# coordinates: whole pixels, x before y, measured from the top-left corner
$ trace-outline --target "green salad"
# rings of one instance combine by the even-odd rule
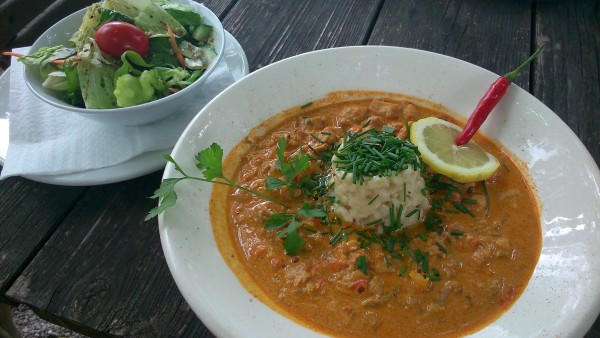
[[[188,86],[198,79],[216,57],[213,27],[204,22],[202,15],[194,10],[192,6],[166,0],[104,0],[87,8],[82,24],[69,41],[71,46],[44,47],[30,55],[21,55],[18,60],[26,65],[39,67],[44,87],[61,92],[66,103],[90,109],[107,109],[134,106],[162,98]]]

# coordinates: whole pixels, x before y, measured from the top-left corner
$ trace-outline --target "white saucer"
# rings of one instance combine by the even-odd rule
[[[167,165],[162,155],[171,153],[171,148],[144,153],[123,163],[108,167],[80,172],[56,175],[30,175],[24,177],[38,182],[70,186],[83,186],[105,184],[122,181],[142,176],[160,169]],[[8,68],[0,77],[0,165],[4,165],[9,143],[9,94],[10,72]],[[226,39],[226,47],[223,59],[227,64],[234,81],[237,81],[249,73],[249,67],[246,55],[240,44],[229,32],[225,31]],[[198,106],[193,109],[199,111],[204,107]],[[232,44],[231,48],[227,48],[227,44]]]

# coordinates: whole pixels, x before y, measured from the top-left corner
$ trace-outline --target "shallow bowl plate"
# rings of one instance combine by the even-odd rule
[[[527,289],[511,308],[495,322],[473,335],[477,337],[570,337],[583,336],[595,320],[600,310],[600,187],[600,172],[592,157],[572,131],[553,112],[531,95],[515,85],[511,86],[505,97],[484,125],[483,133],[506,146],[528,166],[543,206],[541,217],[543,241],[541,256]],[[272,115],[290,107],[306,103],[338,90],[376,90],[402,93],[437,102],[466,118],[490,83],[497,79],[497,75],[461,60],[424,51],[396,47],[362,46],[322,50],[289,58],[260,69],[230,87],[209,103],[189,125],[174,148],[172,155],[188,173],[198,173],[194,168],[194,155],[216,141],[227,153],[252,128]],[[240,284],[221,257],[212,234],[207,210],[211,186],[203,183],[179,185],[177,205],[159,216],[160,234],[166,258],[172,274],[185,299],[207,327],[220,337],[240,337],[319,336],[313,332],[278,314],[251,296]],[[172,165],[168,165],[163,178],[179,177]]]

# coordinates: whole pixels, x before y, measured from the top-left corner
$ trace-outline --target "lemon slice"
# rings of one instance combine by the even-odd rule
[[[462,129],[458,126],[447,121],[433,117],[429,117],[417,121],[413,123],[410,129],[410,136],[411,142],[417,146],[421,154],[422,161],[429,166],[436,172],[446,176],[458,182],[465,183],[480,181],[489,178],[499,167],[499,162],[495,157],[484,150],[473,141],[461,146],[455,145],[455,139]]]

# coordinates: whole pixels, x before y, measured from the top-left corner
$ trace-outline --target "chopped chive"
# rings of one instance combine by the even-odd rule
[[[376,196],[371,199],[368,203],[368,205],[371,205],[379,196],[379,194],[376,195]]]
[[[313,233],[317,233],[317,232],[314,228],[304,225],[303,228],[308,231]]]
[[[422,233],[418,233],[417,236],[424,242],[428,241],[427,240],[427,237],[423,234]]]
[[[312,105],[314,103],[312,102],[308,102],[299,107],[302,109],[306,108]]]
[[[318,161],[318,158],[315,157],[307,153],[306,155],[312,160],[314,161]]]
[[[390,126],[384,126],[383,128],[382,126],[381,132],[383,133],[387,133],[389,134],[394,133],[395,130],[396,129]]]
[[[469,215],[473,217],[475,217],[475,215],[465,206],[459,202],[454,202],[452,203],[455,208],[461,212]]]
[[[424,276],[432,281],[439,281],[441,278],[439,271],[435,268],[432,268],[432,273],[424,273]]]
[[[318,142],[322,143],[326,143],[325,141],[320,138],[316,135],[317,134],[312,133],[309,135],[318,141]]]
[[[395,224],[396,228],[400,228],[403,226],[402,221],[402,214],[404,205],[401,204],[399,208],[398,209],[396,217],[396,222]]]
[[[452,231],[449,233],[453,236],[461,236],[465,233],[462,231]]]
[[[421,253],[421,266],[424,272],[427,273],[429,272],[429,266],[428,255],[427,253],[423,253],[422,255]]]
[[[409,250],[409,249],[405,247],[401,249],[403,250],[401,251],[403,251],[414,261],[418,263],[419,262],[417,258],[414,253]]]
[[[377,219],[366,224],[368,226],[374,225],[382,222],[382,219],[380,218],[378,219]]]
[[[490,214],[491,203],[490,202],[490,197],[487,186],[487,183],[484,179],[483,184],[483,188],[485,195],[486,203],[486,207],[485,212],[486,216],[489,216]]]
[[[446,254],[448,253],[447,249],[443,245],[438,242],[435,242],[435,244],[439,249],[441,251]]]
[[[357,258],[356,262],[356,266],[363,274],[367,274],[367,263],[366,256],[362,255],[361,255]]]
[[[407,266],[405,265],[400,269],[399,274],[399,276],[403,276],[405,275],[407,270]]]
[[[364,182],[363,177],[386,176],[391,176],[410,167],[424,169],[424,166],[420,163],[418,149],[407,141],[396,138],[392,133],[394,129],[388,126],[382,128],[381,131],[372,128],[359,133],[347,133],[343,142],[344,146],[334,151],[333,154],[346,165],[338,165],[338,169],[347,172],[351,172],[358,176],[355,182]]]
[[[343,229],[341,228],[336,231],[336,232],[332,237],[330,240],[330,245],[334,245],[338,243],[341,238],[342,240]]]
[[[412,211],[405,215],[405,217],[408,217],[406,218],[410,217],[416,213],[420,211],[420,209],[416,208],[412,210]]]
[[[319,154],[319,152],[314,149],[310,144],[307,144],[307,147],[312,151],[317,154]]]

